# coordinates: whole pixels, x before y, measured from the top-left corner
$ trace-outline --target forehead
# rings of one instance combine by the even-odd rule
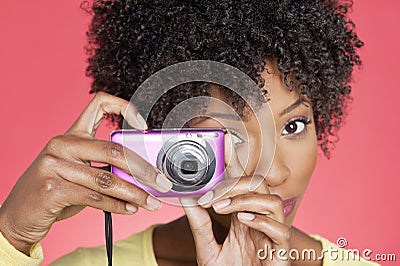
[[[266,64],[265,70],[260,73],[260,76],[264,79],[265,83],[263,88],[267,91],[268,102],[274,114],[284,109],[289,105],[298,100],[300,96],[298,90],[294,89],[291,90],[284,82],[284,74],[279,71],[275,62],[270,62]]]
[[[273,113],[277,116],[280,112],[299,99],[300,95],[296,89],[290,90],[288,86],[284,83],[284,75],[279,71],[277,67],[276,62],[270,62],[266,64],[266,65],[264,70],[258,74],[264,79],[264,87],[261,89],[266,91],[268,93],[264,96],[269,99],[268,103]],[[211,102],[208,109],[210,110],[224,112],[228,111],[229,108],[231,112],[232,110],[230,106],[230,100],[225,98],[220,87],[216,85],[210,84],[211,92],[211,97],[218,99],[228,104],[228,106],[219,104],[218,101]]]

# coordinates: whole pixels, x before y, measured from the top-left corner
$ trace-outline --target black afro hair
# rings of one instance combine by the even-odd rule
[[[264,69],[266,60],[276,60],[279,71],[284,74],[286,85],[291,89],[295,88],[307,95],[312,105],[318,140],[323,152],[329,157],[330,151],[337,139],[337,131],[342,123],[350,97],[350,84],[353,67],[362,65],[356,50],[364,45],[355,32],[355,25],[348,16],[348,12],[352,5],[351,1],[317,0],[245,0],[241,1],[229,0],[154,0],[96,0],[92,3],[84,2],[81,7],[94,15],[87,33],[88,39],[87,49],[89,56],[87,74],[93,79],[91,93],[103,91],[129,100],[141,83],[158,70],[176,63],[191,60],[211,60],[225,63],[234,66],[248,75],[262,88],[263,80],[258,73]],[[192,83],[179,86],[162,97],[152,111],[148,121],[150,129],[159,127],[170,110],[178,103],[190,97],[209,94],[209,87],[200,83]],[[241,111],[244,103],[236,95],[232,95],[234,107]],[[290,82],[293,76],[297,82]]]

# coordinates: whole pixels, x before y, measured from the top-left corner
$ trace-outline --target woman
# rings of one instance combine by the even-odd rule
[[[318,255],[329,246],[327,241],[317,236],[310,237],[291,225],[315,165],[318,143],[324,153],[329,156],[331,140],[340,126],[350,92],[349,82],[354,65],[362,64],[356,50],[363,45],[353,30],[353,24],[346,16],[350,4],[341,5],[334,1],[238,1],[195,1],[191,2],[169,1],[156,3],[123,1],[95,1],[92,10],[94,15],[89,32],[89,66],[86,73],[93,78],[92,91],[97,95],[65,135],[53,138],[20,179],[0,209],[1,247],[2,261],[25,263],[40,263],[41,252],[39,242],[47,233],[54,222],[71,217],[87,206],[122,214],[134,214],[139,207],[157,211],[161,202],[139,188],[118,178],[104,170],[90,166],[90,161],[110,164],[129,172],[122,147],[117,144],[94,139],[95,132],[104,116],[110,115],[122,125],[119,116],[123,115],[130,125],[139,129],[160,128],[170,110],[179,103],[195,96],[206,96],[221,100],[234,108],[242,118],[248,138],[232,125],[229,129],[233,136],[228,135],[226,151],[228,178],[213,191],[196,200],[200,206],[185,207],[186,216],[165,225],[154,226],[116,245],[114,253],[114,264],[161,265],[216,265],[289,264],[287,257],[276,254],[264,259],[259,250],[267,246],[271,249],[297,250],[314,249]],[[249,192],[256,161],[263,159],[262,139],[254,113],[248,111],[246,102],[230,91],[214,84],[197,83],[185,84],[166,94],[156,104],[146,122],[136,108],[127,101],[143,81],[160,69],[179,62],[198,59],[214,60],[237,67],[256,82],[269,105],[276,123],[276,149],[274,159],[268,173],[261,177],[262,184]],[[168,191],[173,184],[153,167],[132,152],[127,155],[135,177],[159,191]],[[59,260],[56,264],[76,264],[78,259],[96,264],[106,260],[104,249],[82,249]],[[219,127],[233,123],[225,118],[206,119],[204,115],[190,122],[191,127]],[[248,164],[242,164],[241,156],[243,147],[248,147],[252,157]],[[322,260],[304,259],[293,259],[292,264],[321,264]],[[210,103],[204,113],[224,113]],[[222,193],[232,180],[238,181],[228,193]],[[195,205],[192,199],[182,199],[184,205]],[[323,265],[328,265],[330,257],[325,255]],[[27,189],[36,192],[26,196]]]

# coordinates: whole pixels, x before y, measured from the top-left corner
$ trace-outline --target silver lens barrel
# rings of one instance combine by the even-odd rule
[[[165,143],[159,153],[157,159],[157,167],[172,181],[174,190],[181,191],[193,191],[199,189],[209,182],[215,171],[215,155],[211,147],[208,142],[200,139],[196,141],[192,139],[180,139],[172,138]]]

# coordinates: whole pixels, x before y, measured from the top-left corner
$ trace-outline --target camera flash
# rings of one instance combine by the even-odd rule
[[[214,133],[197,133],[197,137],[200,138],[216,138],[220,135],[216,132],[212,132]]]

